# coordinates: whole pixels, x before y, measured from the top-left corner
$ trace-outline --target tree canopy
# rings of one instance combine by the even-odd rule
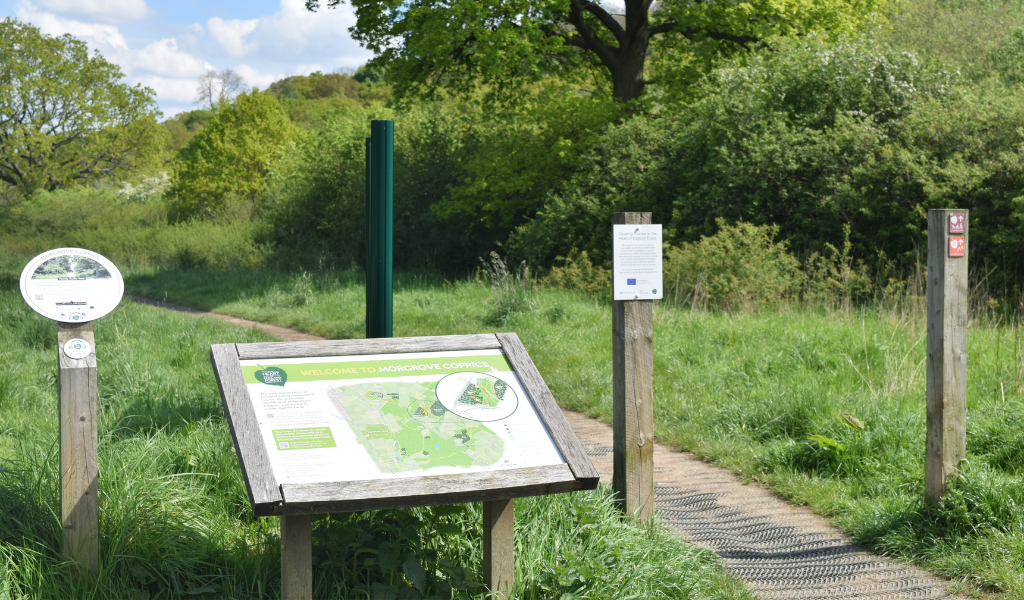
[[[24,193],[62,188],[73,182],[112,176],[145,166],[157,154],[162,130],[156,124],[157,112],[152,89],[123,84],[121,70],[98,54],[90,56],[86,44],[68,35],[57,37],[44,35],[36,28],[8,18],[0,22],[0,181]]]
[[[840,32],[851,30],[878,12],[886,0],[773,0],[686,2],[679,0],[624,0],[624,14],[614,14],[597,0],[348,0],[355,10],[357,21],[349,30],[355,39],[377,54],[373,62],[386,67],[398,95],[443,87],[464,92],[481,83],[500,89],[554,74],[583,76],[592,72],[603,72],[610,81],[612,97],[625,101],[638,99],[650,81],[645,67],[653,54],[689,68],[719,56],[767,43],[772,37],[821,30]],[[306,0],[307,9],[316,11],[322,0]],[[325,0],[327,7],[336,7],[345,0]]]
[[[299,130],[290,120],[274,96],[254,90],[238,95],[234,102],[221,101],[214,107],[214,116],[191,140],[176,159],[169,194],[173,211],[179,219],[199,215],[220,216],[233,198],[250,210],[255,208],[267,186],[267,179],[283,155],[288,144],[298,138]]]

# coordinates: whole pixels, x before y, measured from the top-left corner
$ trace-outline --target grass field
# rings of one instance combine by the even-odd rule
[[[958,587],[972,593],[1024,598],[1024,360],[1021,353],[1024,333],[1019,325],[972,325],[968,340],[968,457],[960,479],[941,508],[930,508],[923,502],[924,386],[924,317],[871,309],[836,314],[803,310],[750,314],[690,313],[659,307],[655,319],[655,423],[659,440],[694,452],[826,514],[858,541],[882,553],[924,566],[958,582]],[[485,283],[407,275],[396,279],[395,336],[511,330],[520,334],[561,405],[611,420],[610,308],[607,302],[563,290],[525,290],[517,301],[519,309],[495,314],[494,293]],[[299,329],[332,338],[362,337],[364,298],[359,276],[350,272],[298,274],[268,272],[140,271],[129,277],[129,288],[137,293]]]
[[[61,557],[57,458],[56,325],[28,310],[10,275],[0,275],[0,600],[87,598],[274,598],[280,593],[278,519],[253,519],[208,359],[210,343],[267,340],[259,332],[127,302],[96,324],[99,370],[100,508],[102,571],[94,582],[82,581]],[[687,546],[658,525],[636,526],[617,518],[607,488],[593,492],[517,500],[516,593],[521,598],[750,598],[741,585],[724,573],[714,554]],[[313,521],[316,598],[422,598],[482,597],[480,505],[322,516]]]

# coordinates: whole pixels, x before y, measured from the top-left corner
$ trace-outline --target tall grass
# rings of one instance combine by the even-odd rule
[[[655,432],[661,441],[686,449],[830,516],[856,540],[876,550],[921,565],[950,578],[971,592],[1024,596],[1024,396],[1024,323],[976,301],[968,337],[968,455],[959,480],[943,505],[933,509],[924,502],[925,326],[921,281],[912,281],[883,301],[845,306],[841,296],[815,304],[795,302],[757,311],[723,312],[658,304],[655,313]],[[503,328],[518,332],[561,405],[611,420],[611,312],[608,300],[572,290],[546,288],[529,283],[522,288],[531,309],[510,313]],[[329,337],[361,337],[364,292],[358,273],[325,271],[310,274],[315,293],[308,304],[287,308],[275,302],[275,286],[285,286],[291,273],[237,271],[222,275],[214,286],[208,273],[172,271],[131,276],[128,287],[240,316],[294,326]],[[396,336],[493,332],[494,291],[489,283],[398,276],[394,303]]]
[[[101,570],[93,580],[82,579],[61,554],[57,460],[56,325],[30,311],[21,299],[15,278],[0,275],[0,599],[125,598],[272,598],[280,596],[279,524],[276,518],[253,518],[207,356],[211,343],[267,341],[260,332],[125,302],[96,325],[99,387],[99,439]],[[537,598],[749,598],[740,585],[726,575],[712,553],[690,547],[657,526],[638,527],[620,519],[613,510],[609,490],[517,501],[517,596]],[[315,516],[314,521],[314,577],[316,598],[482,598],[480,509],[478,504],[447,507]],[[354,276],[326,280],[302,273],[274,282],[262,280],[263,296],[279,311],[318,308],[319,289],[354,281]],[[434,281],[417,276],[400,282],[400,289],[432,288]]]

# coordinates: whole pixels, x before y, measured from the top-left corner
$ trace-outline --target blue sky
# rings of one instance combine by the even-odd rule
[[[0,0],[0,14],[31,24],[52,35],[69,33],[88,43],[90,47],[121,67],[130,83],[140,83],[154,89],[161,109],[167,117],[192,108],[198,78],[208,70],[230,68],[241,74],[249,85],[264,88],[272,82],[289,75],[356,67],[366,62],[372,55],[352,40],[347,30],[355,20],[348,6],[311,13],[305,9],[303,0],[202,1],[194,0]]]

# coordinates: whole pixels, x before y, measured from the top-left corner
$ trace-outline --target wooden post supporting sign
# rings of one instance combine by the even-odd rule
[[[92,323],[58,323],[59,401],[59,466],[61,478],[60,493],[63,554],[80,564],[83,570],[93,573],[99,571],[97,399],[98,395],[96,357]],[[79,352],[64,350],[67,344],[75,345]]]
[[[929,210],[928,219],[927,340],[927,378],[926,382],[927,418],[925,476],[926,495],[929,502],[938,504],[966,454],[966,337],[968,321],[968,210]]]
[[[613,299],[613,424],[614,428],[613,455],[613,486],[623,511],[642,520],[651,519],[654,510],[653,445],[653,299],[639,299],[623,300]],[[613,213],[612,225],[642,225],[651,223],[651,213]]]
[[[92,576],[98,572],[100,559],[99,538],[97,384],[97,364],[93,322],[114,310],[123,296],[123,280],[116,266],[102,255],[81,248],[57,248],[40,254],[28,262],[22,271],[20,285],[23,298],[34,311],[58,323],[58,387],[60,500],[62,530],[61,541],[63,554],[78,564],[83,575]]]
[[[495,593],[494,598],[500,600],[509,599],[514,580],[514,498],[483,501],[483,556],[484,580],[488,589]]]
[[[282,600],[312,600],[313,596],[312,583],[312,558],[311,515],[307,514],[287,515],[281,518]]]

